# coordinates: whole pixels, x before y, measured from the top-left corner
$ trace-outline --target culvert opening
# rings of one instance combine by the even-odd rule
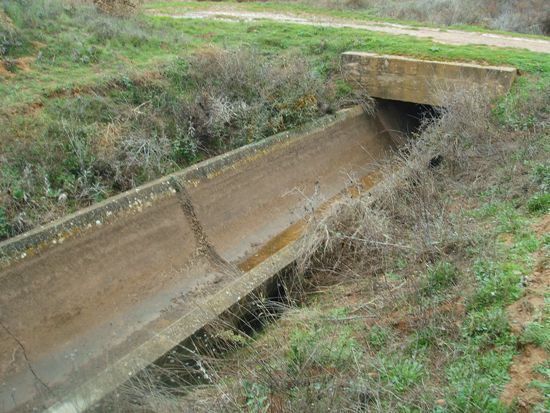
[[[381,121],[390,133],[398,134],[406,139],[411,137],[418,133],[425,121],[435,118],[440,117],[440,109],[431,105],[378,98],[374,99],[377,111]]]

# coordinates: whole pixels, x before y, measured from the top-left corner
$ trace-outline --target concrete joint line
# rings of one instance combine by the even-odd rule
[[[217,251],[214,246],[210,241],[197,215],[191,198],[185,186],[175,177],[171,177],[169,182],[174,187],[181,208],[192,230],[193,235],[198,246],[199,255],[203,255],[206,256],[210,263],[220,270],[225,274],[241,275],[242,273],[234,266],[222,257]]]

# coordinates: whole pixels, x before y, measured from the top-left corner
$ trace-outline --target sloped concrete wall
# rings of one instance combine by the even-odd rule
[[[488,66],[466,63],[431,61],[398,56],[359,52],[344,52],[342,56],[342,65],[345,78],[357,87],[363,89],[372,97],[437,106],[445,106],[444,97],[445,91],[456,89],[474,87],[479,88],[491,96],[498,96],[507,93],[512,85],[517,73],[516,68]]]
[[[378,117],[369,117],[358,107],[322,119],[297,132],[281,134],[212,159],[113,198],[48,225],[0,244],[0,320],[5,328],[0,328],[0,385],[0,412],[44,409],[117,364],[120,370],[111,370],[101,388],[103,395],[111,386],[116,386],[127,372],[144,366],[127,364],[129,354],[140,355],[146,363],[154,360],[194,329],[182,320],[173,334],[162,333],[200,303],[214,309],[212,301],[203,301],[228,287],[243,277],[238,265],[254,256],[265,243],[302,218],[309,211],[337,194],[347,185],[350,175],[365,176],[377,168],[376,164],[393,146],[392,138]],[[162,346],[151,342],[155,338],[163,340]],[[192,318],[197,326],[206,320]]]

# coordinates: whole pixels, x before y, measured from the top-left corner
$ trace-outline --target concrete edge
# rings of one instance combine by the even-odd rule
[[[45,410],[46,413],[80,413],[91,407],[139,372],[160,358],[182,342],[196,334],[200,329],[218,319],[230,310],[233,306],[253,293],[295,262],[299,256],[301,244],[304,240],[303,236],[292,242],[260,264],[237,279],[217,293],[211,296],[159,333],[132,351],[99,374]]]
[[[153,203],[167,196],[173,196],[175,189],[170,186],[170,179],[175,178],[187,185],[198,186],[200,182],[221,174],[225,170],[232,168],[239,162],[249,162],[271,150],[275,150],[281,144],[287,145],[304,138],[309,135],[322,131],[340,121],[364,114],[363,110],[359,105],[352,108],[341,110],[335,114],[322,117],[294,130],[280,133],[251,144],[236,149],[201,162],[128,191],[111,197],[106,200],[68,215],[50,223],[4,241],[0,242],[0,269],[15,261],[34,255],[46,248],[55,246],[96,227],[106,224],[122,214],[138,213],[144,208],[150,207]]]
[[[342,52],[341,56],[359,56],[370,57],[380,59],[388,59],[412,62],[418,62],[438,64],[448,66],[466,67],[473,68],[477,68],[501,71],[513,73],[517,73],[518,69],[511,66],[499,66],[479,64],[466,62],[442,60],[441,61],[417,58],[399,55],[377,54],[378,53],[355,51]]]

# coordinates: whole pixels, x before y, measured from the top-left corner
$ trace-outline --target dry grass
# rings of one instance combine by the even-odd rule
[[[175,61],[157,71],[141,76],[126,77],[77,96],[61,99],[59,103],[48,102],[36,118],[32,133],[20,129],[16,117],[10,118],[0,144],[0,158],[6,160],[0,164],[0,193],[7,195],[0,206],[0,239],[18,234],[67,213],[207,158],[301,125],[346,105],[361,102],[361,97],[351,92],[340,93],[332,82],[323,80],[304,57],[291,54],[278,56],[276,61],[255,50],[239,49],[225,49],[210,47]]]
[[[123,17],[132,15],[138,12],[143,1],[141,0],[93,0],[93,2],[100,11],[109,15]]]
[[[450,214],[450,201],[446,195],[446,186],[450,180],[472,170],[470,163],[477,158],[495,150],[491,143],[492,132],[489,122],[489,104],[482,91],[473,90],[467,91],[454,91],[445,100],[449,105],[439,113],[439,117],[425,119],[421,132],[411,140],[386,164],[380,166],[383,184],[378,186],[366,197],[347,197],[333,206],[333,212],[311,226],[304,252],[303,268],[329,269],[338,273],[344,269],[340,265],[349,266],[351,262],[356,262],[376,275],[384,272],[390,262],[398,256],[414,255],[420,262],[432,262],[456,247],[456,243],[465,242],[457,232],[457,224],[453,223]]]

